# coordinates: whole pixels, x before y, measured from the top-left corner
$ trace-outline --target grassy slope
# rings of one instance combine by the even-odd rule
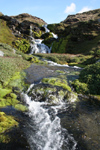
[[[13,40],[14,42],[15,37],[12,33],[12,32],[8,27],[6,24],[6,21],[5,21],[1,19],[0,20],[0,43],[5,43],[11,45],[12,45]]]

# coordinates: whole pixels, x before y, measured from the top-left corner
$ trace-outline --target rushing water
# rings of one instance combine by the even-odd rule
[[[62,128],[60,123],[60,119],[57,115],[59,111],[60,112],[67,110],[68,106],[66,102],[66,105],[59,97],[59,103],[56,104],[58,105],[51,105],[46,102],[41,102],[37,101],[38,98],[36,97],[33,101],[32,97],[29,97],[27,93],[29,92],[34,85],[35,84],[31,85],[26,94],[22,94],[24,98],[24,100],[28,106],[29,111],[28,114],[30,118],[30,120],[27,124],[27,132],[26,132],[29,144],[30,144],[31,150],[75,150],[76,148],[77,143],[74,139],[68,132],[66,129]]]
[[[30,44],[31,46],[31,50],[30,54],[37,53],[50,53],[51,52],[51,48],[50,48],[43,43],[42,44],[43,39],[34,39],[32,33],[32,24],[30,27],[30,39],[31,43]],[[47,25],[42,26],[45,28],[45,32],[48,33],[46,32],[50,32],[48,28],[47,30]],[[59,37],[53,33],[52,34],[55,39],[56,39]]]

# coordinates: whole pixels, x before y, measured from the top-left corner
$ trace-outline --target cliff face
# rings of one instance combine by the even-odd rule
[[[95,20],[93,21],[97,20],[100,21],[100,9],[95,9],[97,10],[92,10],[87,12],[81,13],[79,13],[75,15],[70,15],[63,21],[61,22],[64,23],[69,24],[73,24],[79,22],[83,22],[91,20]]]

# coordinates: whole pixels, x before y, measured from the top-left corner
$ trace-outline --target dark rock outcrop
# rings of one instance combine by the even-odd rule
[[[28,14],[26,13],[21,14],[16,16],[13,16],[1,15],[0,18],[1,19],[7,22],[8,27],[11,29],[13,34],[17,37],[23,37],[27,38],[29,36],[30,32],[30,25],[32,25],[32,29],[36,32],[39,32],[40,28],[41,25],[46,24],[47,24],[46,22],[39,18]]]
[[[24,14],[20,14],[16,16],[10,16],[17,20],[21,23],[24,21],[34,22],[34,23],[42,25],[45,24],[47,24],[45,21],[37,17],[31,15],[27,13],[22,13]]]

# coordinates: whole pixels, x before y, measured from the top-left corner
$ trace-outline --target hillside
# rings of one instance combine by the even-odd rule
[[[31,15],[27,13],[23,13],[21,14],[20,14],[16,16],[10,16],[13,18],[17,20],[21,23],[24,21],[28,21],[36,23],[40,25],[48,24],[45,22],[45,21],[37,17]]]
[[[69,24],[73,24],[79,22],[83,22],[93,20],[95,21],[96,20],[100,21],[100,9],[95,9],[97,10],[93,10],[86,12],[82,13],[78,13],[75,15],[70,15],[63,21],[61,22],[64,23]]]
[[[35,17],[26,13],[21,14],[16,16],[11,16],[3,15],[1,12],[0,14],[0,41],[1,43],[5,43],[11,45],[11,46],[15,46],[16,40],[20,40],[21,41],[23,39],[27,40],[29,43],[30,37],[30,26],[32,26],[33,34],[33,36],[37,38],[41,36],[42,32],[46,31],[42,28],[43,23],[44,24],[48,24],[46,22],[41,19],[37,17]]]
[[[58,24],[49,24],[48,27],[51,31],[58,35],[59,38],[54,42],[52,48],[52,52],[57,53],[63,53],[80,54],[78,53],[84,54],[88,54],[96,52],[96,50],[100,48],[100,9],[96,9],[98,10],[95,10],[79,14],[68,16],[65,20]]]

